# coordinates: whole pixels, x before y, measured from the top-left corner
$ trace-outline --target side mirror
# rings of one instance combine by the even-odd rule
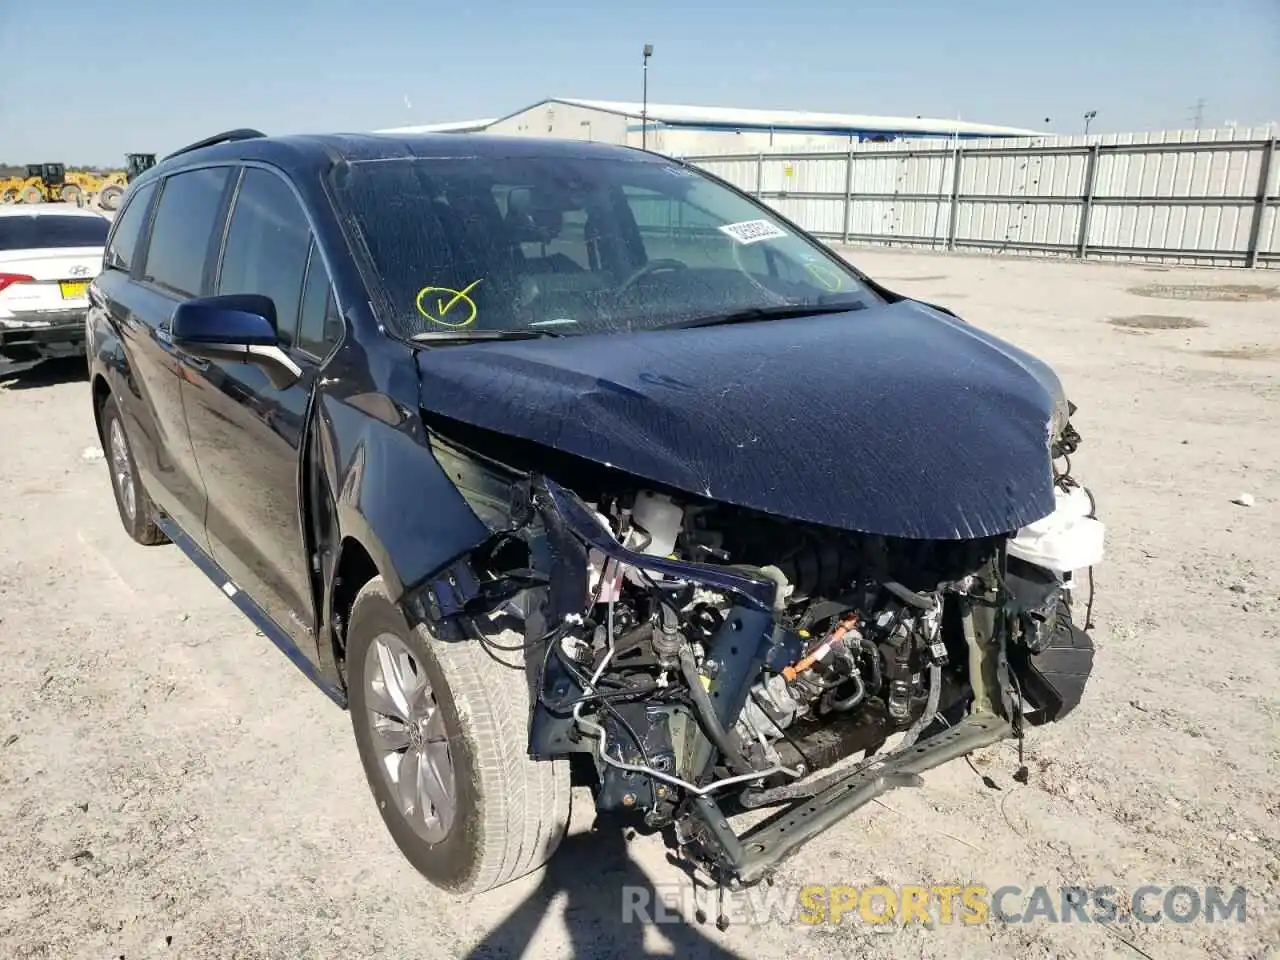
[[[173,314],[170,331],[173,346],[201,359],[252,364],[262,369],[276,389],[284,389],[298,380],[303,371],[279,345],[274,304],[270,297],[254,294],[237,294],[187,300],[179,304]]]

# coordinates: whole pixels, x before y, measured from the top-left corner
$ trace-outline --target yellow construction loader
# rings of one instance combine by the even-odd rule
[[[62,190],[68,185],[65,165],[58,163],[28,164],[26,177],[11,177],[0,181],[0,203],[39,203],[62,199]]]
[[[53,202],[60,201],[81,204],[97,201],[98,205],[109,211],[117,209],[126,188],[137,176],[155,164],[156,154],[131,153],[127,155],[127,168],[122,171],[113,171],[103,175],[82,170],[68,170],[60,163],[30,164],[25,176],[0,178],[0,204]]]

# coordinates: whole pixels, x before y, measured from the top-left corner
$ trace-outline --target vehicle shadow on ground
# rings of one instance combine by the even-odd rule
[[[713,924],[708,926],[709,934],[681,919],[676,921],[674,905],[668,914],[672,921],[661,923],[661,937],[671,944],[655,952],[644,947],[647,918],[655,915],[658,895],[648,877],[629,856],[621,825],[605,821],[591,831],[566,837],[546,868],[537,888],[468,954],[468,960],[505,960],[536,952],[539,929],[554,905],[562,910],[569,943],[564,955],[579,960],[660,957],[744,959],[715,942],[719,935]],[[624,918],[624,902],[639,904],[641,908]]]
[[[9,390],[18,390],[48,387],[61,384],[86,381],[88,377],[87,362],[81,358],[61,358],[59,359],[31,362],[16,363],[0,360],[0,389]]]

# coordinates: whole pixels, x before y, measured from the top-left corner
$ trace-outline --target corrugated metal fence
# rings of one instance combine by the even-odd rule
[[[683,158],[752,193],[815,235],[851,244],[880,244],[1024,252],[1045,255],[1184,262],[1255,267],[1280,265],[1280,165],[1275,128],[983,141],[908,141],[859,144],[839,152],[699,156]]]

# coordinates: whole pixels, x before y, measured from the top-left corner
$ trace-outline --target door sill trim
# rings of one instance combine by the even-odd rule
[[[158,513],[155,518],[156,525],[219,589],[304,675],[339,707],[344,709],[348,706],[345,694],[330,683],[289,636],[250,596],[233,581],[215,560],[204,551],[172,518]]]

